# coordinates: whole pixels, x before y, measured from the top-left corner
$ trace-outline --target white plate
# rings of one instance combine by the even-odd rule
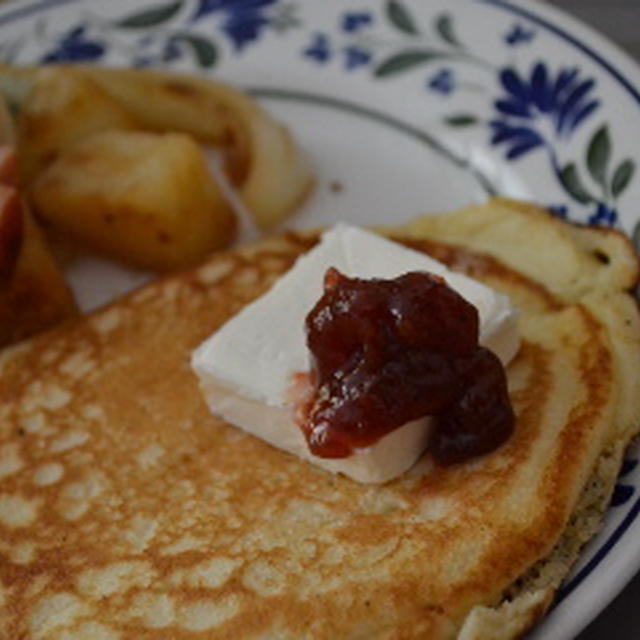
[[[0,60],[20,64],[53,61],[77,61],[116,65],[155,66],[211,74],[251,91],[269,111],[289,125],[316,165],[318,190],[291,224],[306,226],[346,219],[364,224],[401,222],[421,213],[450,210],[496,193],[532,200],[582,224],[618,225],[640,241],[640,71],[633,61],[596,33],[552,8],[523,0],[161,0],[157,2],[44,0],[5,5],[0,13]],[[640,481],[639,450],[631,450],[602,533],[588,545],[550,615],[531,637],[548,640],[572,639],[615,595],[640,567]],[[130,274],[128,280],[97,265],[74,274],[74,285],[88,308],[143,280],[144,274]]]

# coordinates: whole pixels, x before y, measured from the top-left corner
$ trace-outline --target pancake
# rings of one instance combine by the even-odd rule
[[[522,349],[508,370],[509,390],[517,418],[515,435],[497,451],[462,465],[435,467],[428,453],[405,475],[382,486],[365,486],[309,465],[214,418],[207,409],[189,366],[191,351],[237,311],[264,291],[318,240],[316,233],[288,234],[216,256],[197,269],[161,279],[89,316],[0,353],[0,637],[29,639],[336,638],[516,638],[543,615],[583,544],[596,531],[609,499],[625,446],[640,427],[640,323],[636,303],[627,292],[638,279],[638,264],[630,243],[619,233],[570,227],[535,209],[507,201],[494,201],[490,205],[418,221],[386,233],[510,295],[521,312]]]

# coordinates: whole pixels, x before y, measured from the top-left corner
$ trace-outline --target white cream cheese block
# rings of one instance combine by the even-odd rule
[[[309,372],[310,359],[304,328],[306,316],[322,295],[324,274],[329,267],[334,267],[349,277],[370,278],[393,278],[411,271],[427,271],[444,278],[447,284],[478,309],[480,324],[480,343],[494,352],[506,366],[520,348],[517,324],[518,314],[507,297],[464,275],[450,271],[445,265],[423,254],[364,230],[341,223],[324,233],[320,243],[296,262],[267,293],[243,309],[195,350],[192,357],[192,365],[211,411],[228,422],[275,446],[312,462],[332,472],[340,472],[362,483],[382,483],[400,475],[415,463],[427,446],[431,420],[427,417],[410,422],[392,432],[369,447],[357,450],[347,458],[333,459],[321,458],[311,454],[301,429],[294,419],[294,407],[288,405],[294,374]]]

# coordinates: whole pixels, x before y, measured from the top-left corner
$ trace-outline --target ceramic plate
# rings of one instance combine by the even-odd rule
[[[215,76],[250,91],[271,113],[288,124],[314,162],[319,181],[314,196],[289,224],[306,227],[346,219],[362,224],[402,222],[424,212],[445,211],[499,194],[535,201],[561,217],[587,224],[621,227],[640,243],[640,72],[635,64],[600,35],[553,9],[530,1],[500,0],[162,0],[158,2],[43,0],[9,4],[0,11],[0,61],[18,64],[76,62],[142,67],[157,66]],[[601,534],[588,545],[577,568],[561,590],[554,609],[532,637],[547,640],[571,639],[598,613],[640,567],[640,472],[637,447],[629,453]],[[89,264],[71,276],[86,309],[145,279],[145,274],[123,274],[103,265]]]

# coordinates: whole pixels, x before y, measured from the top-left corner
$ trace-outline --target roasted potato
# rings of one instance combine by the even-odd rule
[[[238,187],[239,195],[259,226],[266,229],[273,227],[291,215],[308,194],[313,184],[313,173],[308,161],[298,148],[288,129],[277,123],[249,96],[229,86],[206,79],[166,72],[79,67],[76,71],[101,87],[111,98],[119,103],[146,127],[157,131],[180,131],[189,133],[204,143],[221,147],[226,155],[226,169],[233,183]]]
[[[22,202],[16,187],[16,165],[14,148],[9,144],[13,138],[13,123],[4,101],[0,99],[0,193],[0,347],[30,336],[76,314],[77,310],[72,296],[43,236],[28,211],[26,203]]]
[[[11,187],[0,185],[0,347],[28,337],[76,315],[78,311],[71,293],[46,243],[45,239],[33,220],[26,206],[20,201],[17,191]]]
[[[19,111],[16,138],[19,181],[22,187],[28,188],[36,175],[55,159],[64,148],[94,132],[110,129],[136,129],[140,126],[137,120],[123,107],[109,96],[93,81],[71,68],[53,67],[36,70],[32,82]]]
[[[134,266],[156,270],[167,270],[195,263],[210,251],[227,246],[234,238],[235,218],[210,174],[204,157],[198,145],[188,135],[173,133],[161,134],[113,130],[92,134],[64,150],[51,165],[40,173],[32,185],[31,200],[38,215],[86,246]]]
[[[55,91],[56,80],[79,83],[80,79],[101,90],[100,104],[105,108],[104,97],[109,97],[111,106],[114,102],[143,128],[160,132],[177,131],[192,134],[202,143],[221,148],[225,155],[225,167],[247,209],[261,228],[271,228],[284,220],[299,206],[313,186],[313,176],[309,162],[301,152],[287,129],[276,122],[249,96],[229,86],[200,77],[149,70],[112,69],[88,66],[50,67],[43,71],[35,68],[17,68],[0,65],[0,90],[22,110],[31,110],[29,105],[38,93],[37,86],[46,82],[39,75],[48,72],[49,93]],[[33,162],[28,161],[33,152],[27,156],[22,174],[27,178],[33,175]],[[127,128],[114,123],[112,128]]]
[[[192,135],[202,143],[222,150],[225,169],[246,209],[261,228],[268,229],[282,222],[298,207],[311,190],[314,181],[310,165],[299,149],[287,128],[280,125],[249,96],[228,86],[201,77],[147,70],[110,69],[90,66],[56,66],[43,69],[0,65],[0,91],[9,98],[19,112],[18,130],[19,170],[22,186],[30,187],[36,175],[52,162],[67,145],[93,132],[110,129],[139,129],[160,132],[176,131]]]
[[[159,132],[178,132],[189,133],[205,144],[217,146],[230,144],[237,117],[233,112],[228,100],[224,100],[220,95],[219,84],[189,76],[150,70],[112,69],[99,67],[77,66],[73,71],[99,86],[112,99],[118,103],[147,128]],[[235,94],[233,89],[223,88]]]

